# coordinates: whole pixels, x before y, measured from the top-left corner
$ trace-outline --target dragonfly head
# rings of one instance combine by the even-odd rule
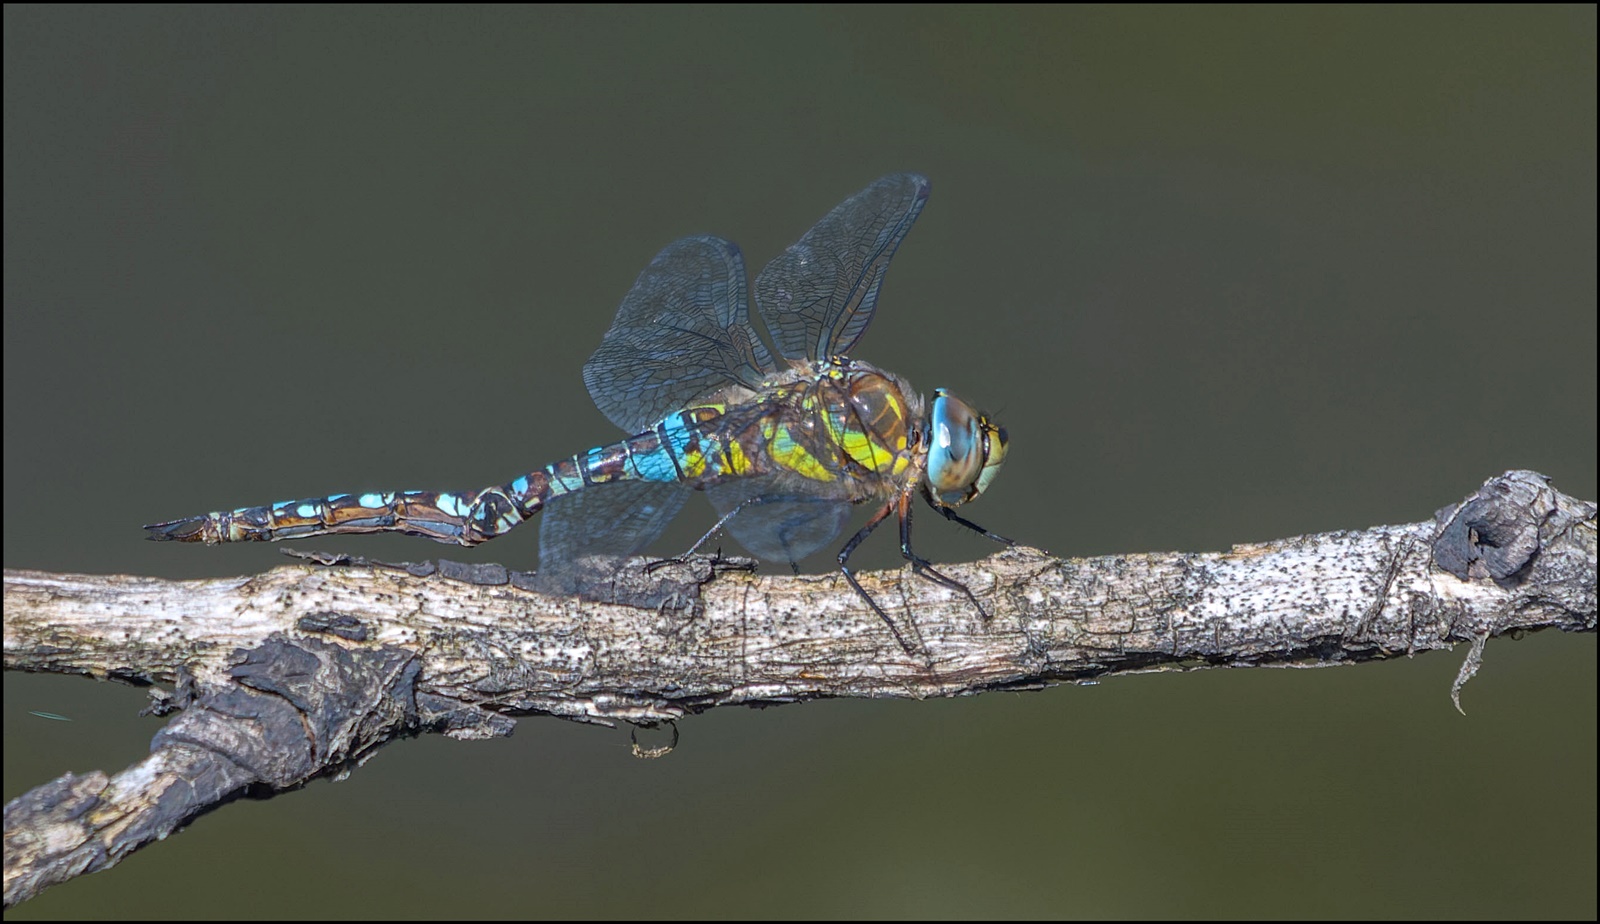
[[[929,417],[928,452],[926,470],[927,484],[936,502],[947,507],[954,507],[973,499],[986,490],[1004,462],[1008,447],[1007,432],[961,399],[941,388],[936,390]]]

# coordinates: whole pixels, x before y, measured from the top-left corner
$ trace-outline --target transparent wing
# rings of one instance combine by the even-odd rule
[[[766,266],[755,283],[756,302],[779,353],[788,359],[813,360],[848,353],[870,324],[881,284],[893,254],[924,206],[930,190],[929,180],[917,174],[897,174],[883,177],[834,208],[793,245]]]
[[[620,482],[595,486],[553,499],[541,515],[539,572],[549,591],[572,592],[580,578],[610,567],[618,560],[636,553],[658,537],[688,498],[690,490],[678,484],[646,482]]]
[[[729,384],[758,385],[774,368],[770,352],[749,324],[746,273],[738,246],[720,238],[705,236],[681,239],[665,247],[644,270],[622,302],[609,330],[583,369],[584,380],[596,405],[610,420],[629,433],[641,432],[672,412],[682,409]]]
[[[739,508],[738,512],[724,525],[728,532],[753,555],[765,561],[795,563],[828,544],[837,536],[851,516],[854,506],[849,500],[819,495],[813,496],[786,489],[773,478],[748,478],[709,487],[705,492],[721,516]]]

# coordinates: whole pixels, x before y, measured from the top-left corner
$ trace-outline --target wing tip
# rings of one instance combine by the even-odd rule
[[[889,174],[879,179],[873,185],[897,186],[908,185],[915,187],[915,198],[919,200],[927,199],[931,191],[931,182],[927,176],[918,172],[906,171]]]

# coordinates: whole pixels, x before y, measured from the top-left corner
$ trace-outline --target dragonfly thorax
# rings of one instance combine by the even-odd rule
[[[865,362],[840,356],[798,366],[770,382],[763,398],[765,450],[779,466],[816,481],[854,481],[870,496],[886,496],[915,476],[924,409],[923,398],[900,377]]]

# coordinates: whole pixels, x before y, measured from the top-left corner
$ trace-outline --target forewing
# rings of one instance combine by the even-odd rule
[[[777,348],[784,357],[797,360],[814,360],[848,353],[869,325],[881,285],[892,255],[922,210],[930,190],[929,180],[917,174],[894,174],[880,179],[834,208],[798,241],[765,267],[754,285],[758,307]]]
[[[746,274],[740,250],[733,243],[712,236],[684,238],[666,246],[652,261],[623,300],[609,330],[583,369],[584,380],[595,403],[607,417],[629,434],[642,431],[674,411],[687,407],[733,383],[754,387],[774,369],[769,351],[749,324]]]

